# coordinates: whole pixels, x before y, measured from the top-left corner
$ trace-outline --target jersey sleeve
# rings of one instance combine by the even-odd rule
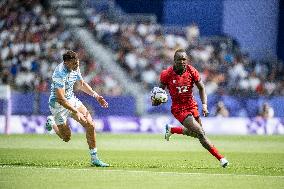
[[[198,71],[196,71],[198,70],[193,67],[191,67],[193,80],[194,82],[195,83],[199,81],[200,81],[201,77],[200,79],[200,75]]]
[[[54,74],[52,78],[52,79],[54,86],[55,89],[60,88],[65,88],[65,79],[64,75],[59,73],[60,72],[58,72]]]
[[[77,71],[78,75],[77,73],[77,80],[76,78],[77,82],[79,80],[83,80],[83,78],[81,74],[79,67]]]
[[[166,70],[163,70],[160,75],[160,82],[165,85],[167,85],[168,81],[168,75]]]

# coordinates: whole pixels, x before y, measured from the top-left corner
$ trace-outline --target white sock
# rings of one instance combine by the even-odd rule
[[[92,157],[96,157],[97,155],[97,148],[92,148],[94,149],[90,149],[90,154]]]

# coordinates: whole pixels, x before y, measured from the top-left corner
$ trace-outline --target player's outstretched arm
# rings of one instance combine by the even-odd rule
[[[207,108],[207,97],[204,84],[203,84],[202,80],[199,80],[199,81],[195,83],[199,91],[200,99],[201,97],[202,107],[202,111],[204,116],[207,117],[209,114],[209,112]]]
[[[96,99],[103,108],[108,108],[108,104],[106,100],[90,87],[88,83],[87,83],[83,80],[79,80],[77,84],[77,88],[82,91],[86,93],[87,94],[88,94]]]

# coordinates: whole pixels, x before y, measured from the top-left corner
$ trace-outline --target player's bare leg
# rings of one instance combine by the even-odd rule
[[[205,149],[210,150],[212,146],[211,142],[209,140],[205,134],[204,130],[203,129],[200,124],[196,121],[194,117],[190,115],[184,120],[183,125],[188,129],[188,133],[190,137],[191,136],[198,138],[200,142]]]
[[[73,115],[72,117],[77,121],[85,128],[86,132],[86,137],[89,148],[89,149],[93,149],[96,148],[96,138],[95,125],[89,112],[83,104],[79,109],[78,107],[78,111],[83,114],[86,119],[84,120],[77,120]]]
[[[59,130],[57,125],[55,124],[53,125],[52,126],[52,127],[56,134],[62,139],[63,139],[60,133],[60,130]]]
[[[190,115],[184,120],[183,124],[188,130],[188,135],[193,137],[198,138],[203,147],[206,149],[214,156],[220,161],[222,167],[226,167],[228,165],[228,161],[219,153],[217,149],[209,140],[205,134],[205,133],[201,125],[201,120],[197,120],[199,121],[198,123],[192,115]]]
[[[89,112],[83,104],[78,110],[81,113],[85,116],[85,120],[78,120],[76,117],[72,116],[76,121],[77,121],[85,128],[86,132],[86,137],[87,141],[90,151],[91,159],[91,163],[96,166],[104,167],[108,167],[110,165],[108,164],[103,162],[99,159],[97,155],[96,138],[95,124]]]
[[[65,142],[69,142],[71,138],[71,131],[70,127],[66,124],[61,124],[63,125],[60,125],[53,127],[54,130],[59,137]],[[57,131],[56,129],[57,127]]]

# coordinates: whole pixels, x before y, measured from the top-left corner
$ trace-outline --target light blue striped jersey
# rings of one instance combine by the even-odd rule
[[[53,73],[52,77],[51,92],[49,99],[49,105],[53,107],[56,101],[56,94],[55,89],[60,88],[64,88],[65,90],[65,98],[68,99],[69,99],[74,96],[73,89],[73,87],[76,81],[81,80],[83,79],[81,75],[79,67],[76,71],[68,71],[63,62],[56,67],[54,72]]]

